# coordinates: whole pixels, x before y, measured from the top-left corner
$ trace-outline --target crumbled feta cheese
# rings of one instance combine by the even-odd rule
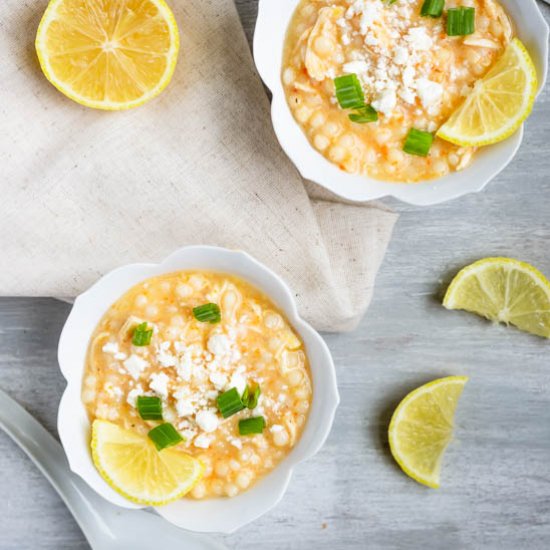
[[[166,399],[168,396],[168,384],[170,380],[168,376],[162,372],[160,373],[153,373],[149,380],[149,388],[157,394]]]
[[[369,64],[365,61],[351,61],[343,65],[343,71],[346,73],[354,73],[359,74],[367,72],[369,69]]]
[[[415,51],[425,51],[429,50],[433,46],[433,42],[432,38],[428,35],[426,27],[414,27],[409,29],[408,33],[405,37],[405,40],[410,44],[411,48]]]
[[[217,390],[222,390],[227,384],[227,377],[225,374],[218,372],[212,372],[209,377],[209,379]]]
[[[203,433],[199,435],[195,438],[193,443],[195,447],[200,448],[206,449],[209,448],[209,447],[212,442],[212,437],[209,436]]]
[[[172,354],[168,352],[171,342],[163,342],[161,346],[157,349],[156,359],[161,366],[167,368],[176,366],[178,362],[177,358]]]
[[[208,433],[215,431],[217,429],[219,422],[218,418],[215,413],[209,410],[200,410],[195,416],[195,420],[200,429]]]
[[[143,389],[141,385],[137,385],[137,386],[128,392],[127,399],[127,403],[131,406],[135,408],[136,407],[137,397],[141,395],[143,395]]]
[[[211,390],[206,393],[206,398],[211,401],[216,400],[219,394],[219,392],[214,390]]]
[[[270,431],[273,433],[281,432],[284,428],[283,426],[278,424],[275,424],[270,427]]]
[[[423,106],[426,108],[434,107],[440,103],[443,93],[443,89],[442,85],[425,78],[419,78],[416,82],[416,89]]]
[[[368,46],[377,46],[379,45],[379,41],[373,33],[369,32],[367,32],[364,39],[364,43]]]
[[[196,407],[188,397],[181,396],[176,399],[176,409],[178,416],[182,417],[189,416],[193,415],[196,411]]]
[[[412,88],[414,86],[415,82],[416,73],[415,68],[411,65],[407,65],[403,71],[402,74],[402,79],[404,86],[408,88]]]
[[[164,421],[167,422],[174,423],[177,419],[176,413],[175,412],[173,408],[169,406],[164,406],[163,409],[162,413]]]
[[[395,49],[395,53],[393,59],[394,63],[398,65],[405,65],[409,59],[409,53],[406,47],[399,46]]]
[[[236,388],[239,393],[242,394],[246,387],[246,380],[239,372],[235,372],[231,377],[230,381],[227,385],[227,389]]]
[[[216,356],[222,356],[228,353],[230,347],[228,338],[222,334],[213,334],[209,339],[207,345],[209,351]]]
[[[259,405],[257,407],[252,410],[252,416],[256,417],[259,416],[265,416],[265,412],[263,407]],[[274,411],[275,409],[276,411],[276,407],[272,407]]]
[[[173,344],[175,351],[179,354],[185,353],[185,352],[187,349],[187,347],[185,343],[180,341],[174,341]]]
[[[180,435],[185,439],[187,444],[190,444],[193,439],[197,434],[197,431],[190,428],[183,428],[185,429],[180,429]]]
[[[118,343],[114,342],[107,342],[102,348],[102,352],[112,354],[116,360],[123,360],[127,358],[127,354],[120,351]]]
[[[434,121],[430,121],[427,128],[428,132],[433,133],[438,129],[438,125]]]
[[[107,343],[103,345],[102,350],[105,353],[113,354],[119,353],[119,347],[118,343],[114,342],[107,342]]]
[[[184,381],[189,381],[191,378],[193,370],[193,362],[192,357],[190,351],[186,350],[183,355],[179,360],[176,366],[176,371],[179,377]]]
[[[396,105],[397,101],[396,93],[394,89],[386,89],[380,92],[374,101],[372,101],[372,105],[376,111],[381,112],[387,115],[391,114]]]
[[[400,98],[404,101],[409,104],[414,104],[416,100],[416,96],[414,92],[409,88],[402,88],[398,94]]]
[[[132,378],[136,380],[138,379],[144,369],[145,369],[149,366],[149,362],[135,354],[131,354],[129,358],[123,361],[123,365]]]
[[[236,438],[229,438],[228,440],[231,445],[240,450],[242,449],[242,442],[240,439]]]
[[[104,386],[104,389],[109,396],[112,397],[118,398],[122,396],[123,394],[122,390],[119,386],[114,386],[111,382],[107,382]]]
[[[208,372],[204,367],[204,366],[199,363],[200,364],[195,364],[194,368],[193,369],[193,381],[196,383],[201,383],[205,382],[208,378]]]
[[[358,5],[359,9],[356,9],[356,13],[361,13],[360,22],[360,31],[362,35],[366,34],[368,30],[379,17],[380,11],[382,4],[377,2],[373,2],[367,3],[359,1],[353,5]]]

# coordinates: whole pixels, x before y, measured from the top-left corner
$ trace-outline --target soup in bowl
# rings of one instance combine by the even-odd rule
[[[231,532],[272,508],[283,496],[295,466],[319,450],[329,433],[339,399],[332,359],[323,339],[299,316],[292,294],[278,276],[245,253],[201,246],[183,248],[159,264],[133,264],[110,272],[76,300],[59,343],[59,364],[68,383],[59,408],[58,429],[71,468],[101,495],[115,504],[129,508],[154,505],[159,514],[180,527],[198,531]]]

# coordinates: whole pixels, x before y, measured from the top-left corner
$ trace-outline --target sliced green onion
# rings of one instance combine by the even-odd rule
[[[153,332],[153,329],[148,329],[147,321],[138,325],[135,329],[132,336],[132,344],[136,346],[146,346],[150,344]]]
[[[249,409],[253,409],[257,407],[259,398],[261,393],[261,390],[259,384],[254,390],[254,392],[250,395],[249,396],[247,406]]]
[[[148,436],[154,443],[158,451],[160,451],[165,448],[176,445],[185,440],[177,431],[171,423],[163,423],[148,432]]]
[[[217,405],[219,410],[223,417],[223,418],[227,418],[246,408],[236,387],[231,389],[221,394],[217,398]]]
[[[265,427],[265,420],[263,416],[254,417],[245,419],[239,421],[239,431],[240,435],[261,434]]]
[[[221,314],[220,309],[218,305],[213,303],[209,303],[193,308],[193,314],[196,319],[201,322],[215,323],[219,323],[221,320]]]
[[[363,90],[360,81],[355,73],[341,76],[334,79],[335,90],[336,96],[340,106],[344,109],[351,108],[359,108],[363,107],[365,103]]]
[[[146,396],[138,396],[136,403],[138,412],[143,420],[163,420],[162,411],[162,403],[160,397]]]
[[[421,16],[426,17],[438,18],[442,16],[443,11],[445,3],[445,0],[425,0],[422,6],[421,11]]]
[[[370,105],[365,105],[364,107],[357,109],[355,113],[348,115],[350,120],[353,122],[363,124],[361,123],[366,123],[373,122],[378,120],[378,114],[376,110]]]
[[[242,400],[243,405],[249,409],[253,409],[257,406],[260,394],[261,394],[260,386],[258,385],[252,390],[248,385],[243,393]]]
[[[447,11],[447,36],[463,36],[473,34],[475,31],[475,8],[471,7],[461,7],[457,8],[449,8]]]
[[[419,156],[426,157],[430,150],[434,137],[431,133],[412,128],[408,134],[403,149],[403,151],[409,154]]]
[[[390,5],[396,2],[398,0],[385,0],[386,5]]]

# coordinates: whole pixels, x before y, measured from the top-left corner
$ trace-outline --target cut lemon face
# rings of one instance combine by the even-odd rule
[[[193,488],[202,476],[204,468],[200,461],[174,448],[169,448],[158,451],[148,437],[123,429],[115,424],[101,420],[94,420],[92,428],[92,454],[94,463],[99,472],[111,487],[128,499],[139,504],[157,506],[165,504],[182,497]]]
[[[483,146],[502,141],[514,133],[531,112],[535,99],[537,87],[537,77],[534,65],[524,45],[517,39],[513,39],[501,57],[484,77],[476,83],[472,92],[436,134],[445,140],[461,146]]]
[[[97,109],[118,110],[139,106],[156,96],[168,85],[175,68],[179,47],[179,37],[177,25],[170,9],[163,0],[51,0],[39,26],[36,39],[36,48],[41,67],[46,77],[59,91],[80,104]]]
[[[527,263],[508,258],[487,258],[476,262],[461,270],[452,281],[444,298],[443,305],[448,309],[460,309],[475,313],[493,321],[511,324],[524,331],[550,339],[550,283],[541,272]]]
[[[452,439],[456,406],[468,378],[463,376],[452,376],[433,381],[418,388],[406,396],[398,406],[392,417],[389,429],[389,441],[392,454],[405,473],[418,482],[432,488],[439,488],[441,465],[445,450]]]

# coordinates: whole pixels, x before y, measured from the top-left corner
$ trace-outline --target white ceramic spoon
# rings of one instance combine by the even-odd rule
[[[101,498],[70,470],[62,447],[46,429],[4,392],[0,389],[0,426],[26,453],[58,492],[78,523],[93,550],[119,550],[123,549],[146,550],[157,548],[164,550],[227,550],[225,546],[203,535],[195,535],[174,526],[152,512],[119,508]]]

